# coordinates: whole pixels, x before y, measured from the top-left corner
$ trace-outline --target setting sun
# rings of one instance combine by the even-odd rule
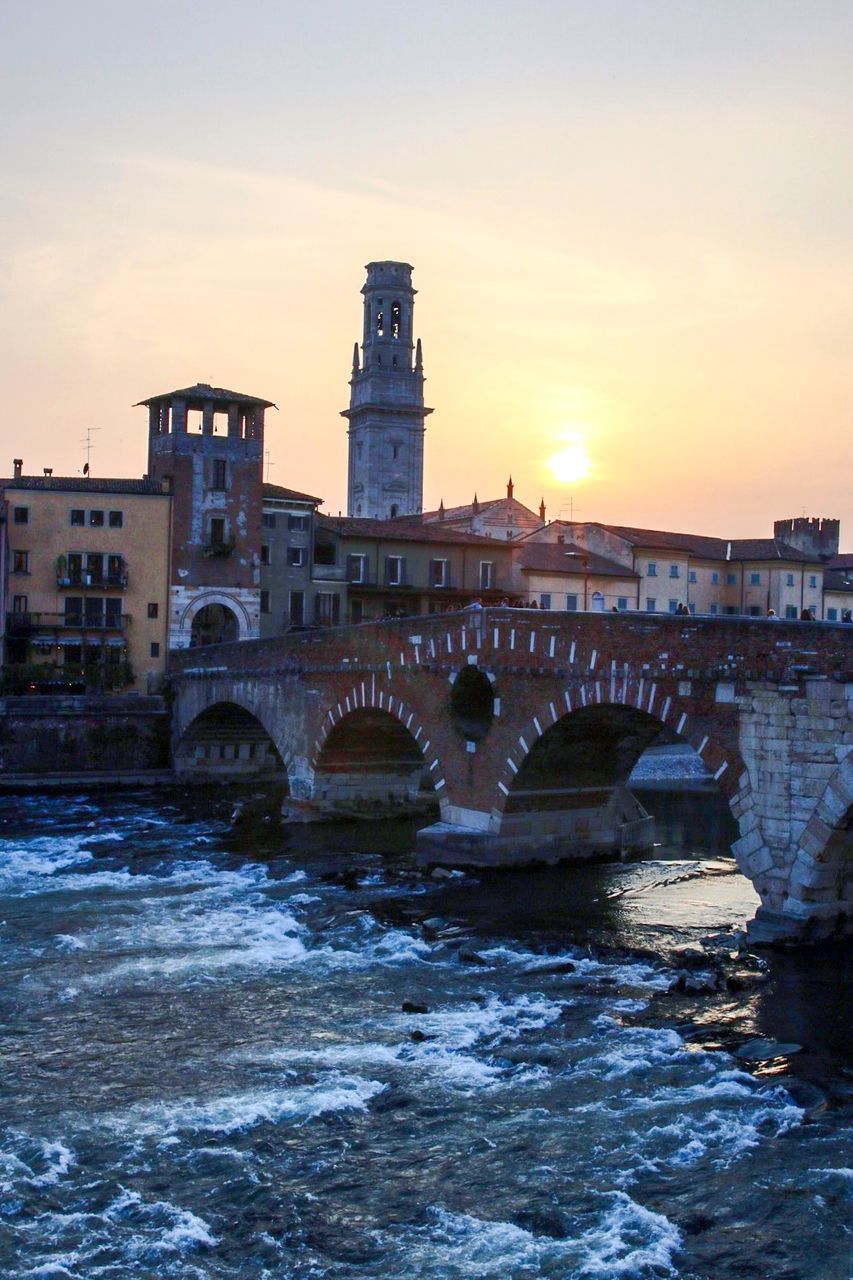
[[[548,460],[548,466],[555,479],[562,483],[572,483],[587,478],[590,474],[592,467],[585,445],[582,440],[575,437],[567,440],[558,451],[550,456]]]

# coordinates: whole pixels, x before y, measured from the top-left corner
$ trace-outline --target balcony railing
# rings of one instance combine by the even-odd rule
[[[203,553],[206,558],[225,558],[229,556],[234,552],[236,546],[234,539],[229,541],[217,541],[206,544],[203,548]]]
[[[124,570],[116,574],[98,575],[87,573],[69,575],[58,573],[56,578],[57,588],[62,590],[75,589],[86,590],[90,589],[99,590],[118,590],[125,589],[128,584],[128,571]]]
[[[88,615],[84,613],[60,613],[36,611],[34,612],[12,612],[6,614],[6,625],[7,635],[21,635],[46,630],[58,631],[63,630],[109,632],[125,632],[130,624],[132,615],[124,614],[119,616],[107,615]]]

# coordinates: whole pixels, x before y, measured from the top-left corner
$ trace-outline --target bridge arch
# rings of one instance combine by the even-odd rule
[[[853,915],[853,750],[845,758],[829,780],[812,815],[802,831],[791,869],[787,895],[783,909],[789,915],[820,919],[832,925],[840,924],[844,917]]]
[[[233,700],[214,700],[194,715],[184,727],[173,748],[173,763],[176,776],[185,779],[214,779],[227,777],[229,781],[248,780],[263,780],[287,783],[287,761],[258,713]]]
[[[383,690],[381,700],[355,705],[349,698],[328,712],[311,761],[313,780],[312,806],[326,816],[368,817],[420,812],[439,805],[445,784],[437,758],[427,756],[431,745],[420,724],[415,724],[415,713],[405,702]]]
[[[529,819],[521,816],[543,803],[551,808],[543,823],[546,834],[570,840],[576,848],[608,847],[605,835],[610,832],[610,846],[628,852],[649,847],[653,824],[627,786],[635,763],[665,725],[695,749],[726,798],[742,834],[732,850],[742,870],[762,894],[766,870],[748,837],[756,826],[749,774],[738,749],[723,741],[686,695],[676,695],[642,677],[638,678],[623,670],[619,678],[572,680],[521,725],[496,786],[493,810],[502,834],[509,834],[517,827],[524,831]]]

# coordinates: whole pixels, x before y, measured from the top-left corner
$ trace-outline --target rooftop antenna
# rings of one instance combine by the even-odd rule
[[[269,482],[270,477],[269,474],[271,466],[275,465],[271,460],[271,452],[268,448],[265,452],[266,468],[266,482]]]
[[[571,524],[574,519],[574,500],[572,495],[568,496],[568,519]],[[566,506],[565,504],[560,508],[561,514],[561,518],[563,518],[566,510]]]
[[[91,441],[91,434],[96,431],[101,429],[88,427],[86,438],[81,443],[85,445],[86,453],[86,462],[83,471],[84,476],[90,475],[90,461],[91,449],[94,447]]]

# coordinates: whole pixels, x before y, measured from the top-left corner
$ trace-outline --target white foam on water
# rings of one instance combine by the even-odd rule
[[[13,892],[31,885],[33,881],[44,889],[43,880],[66,868],[92,861],[94,855],[80,847],[90,839],[82,834],[74,837],[40,837],[28,840],[25,845],[13,840],[0,840],[0,891]]]
[[[438,1044],[402,1042],[395,1045],[368,1042],[359,1044],[331,1045],[320,1049],[284,1048],[261,1055],[251,1054],[242,1055],[243,1060],[282,1066],[295,1065],[359,1071],[388,1069],[393,1073],[405,1073],[407,1085],[425,1084],[431,1088],[438,1082],[459,1092],[466,1093],[522,1083],[532,1085],[548,1077],[543,1068],[508,1067],[478,1058],[469,1053]]]
[[[478,953],[493,963],[507,965],[525,973],[536,973],[541,970],[564,964],[573,966],[573,971],[559,974],[561,984],[584,980],[611,979],[622,986],[650,992],[669,990],[674,980],[672,975],[644,961],[609,961],[596,959],[572,950],[558,953],[544,954],[502,946],[482,950]]]
[[[613,1280],[617,1277],[665,1276],[677,1274],[674,1257],[680,1249],[682,1241],[678,1228],[665,1217],[640,1205],[624,1192],[611,1192],[610,1196],[612,1203],[598,1227],[586,1231],[581,1239],[583,1255],[577,1274],[578,1280]]]
[[[3,1145],[0,1149],[0,1192],[7,1194],[23,1184],[33,1187],[46,1187],[58,1183],[76,1162],[75,1152],[60,1140],[34,1137],[11,1129],[3,1138]]]
[[[179,1101],[134,1106],[122,1113],[104,1118],[103,1123],[112,1129],[131,1133],[136,1137],[151,1137],[162,1141],[180,1133],[193,1132],[230,1134],[250,1129],[260,1124],[286,1121],[305,1122],[324,1113],[351,1110],[364,1111],[370,1099],[385,1088],[383,1082],[350,1077],[333,1073],[310,1085],[281,1086],[277,1088],[250,1090],[240,1094],[224,1095],[204,1100],[187,1099]]]
[[[392,1272],[400,1280],[414,1280],[430,1274],[477,1278],[481,1280],[505,1280],[511,1276],[540,1277],[544,1280],[613,1280],[618,1277],[646,1280],[677,1274],[673,1258],[682,1244],[678,1229],[663,1216],[642,1207],[621,1191],[606,1194],[609,1205],[596,1224],[573,1238],[561,1239],[535,1234],[510,1222],[484,1219],[439,1208],[430,1210],[430,1225],[409,1230],[391,1243],[397,1255]]]
[[[540,994],[527,994],[508,1000],[493,994],[482,1003],[469,1002],[453,1007],[434,1010],[418,1016],[415,1023],[411,1015],[395,1015],[392,1024],[396,1027],[415,1025],[425,1033],[436,1036],[444,1045],[456,1048],[468,1048],[482,1041],[495,1045],[516,1039],[524,1033],[542,1028],[557,1020],[562,1012],[563,1005]]]

